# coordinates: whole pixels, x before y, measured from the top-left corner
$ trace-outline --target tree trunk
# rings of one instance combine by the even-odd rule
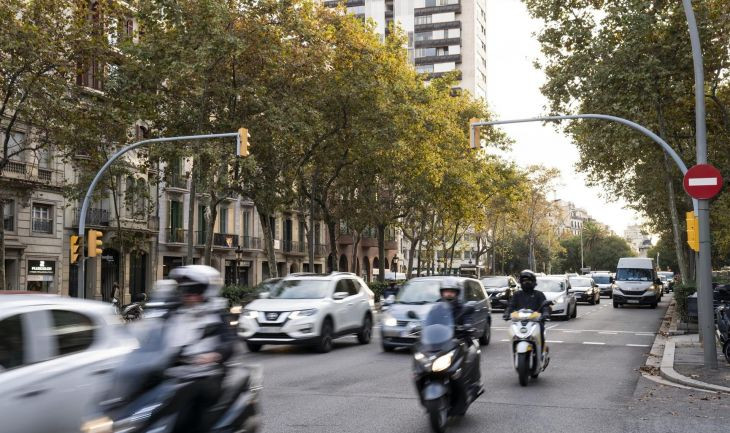
[[[421,267],[421,251],[422,243],[420,239],[417,239],[416,243],[417,259],[417,267],[416,265],[417,272],[417,276],[420,277],[421,275],[422,268]],[[410,278],[410,274],[408,277]]]
[[[217,200],[213,200],[215,195],[211,194],[210,204],[208,206],[209,211],[206,220],[206,236],[204,250],[204,264],[211,267],[212,259],[212,251],[214,235],[214,225],[217,218],[218,211],[217,208]]]
[[[351,266],[352,272],[359,276],[360,272],[359,267],[357,261],[357,251],[361,238],[361,232],[357,231],[353,231],[353,248],[351,258]]]
[[[196,162],[194,158],[193,160],[189,200],[187,232],[188,231],[187,243],[186,264],[189,265],[193,264],[194,248],[194,225],[196,205],[195,207],[196,199]]]
[[[379,269],[378,282],[384,282],[385,280],[384,271],[385,273],[385,252],[384,237],[385,233],[384,233],[386,226],[383,224],[378,224],[377,228],[378,244],[379,265]]]
[[[315,227],[315,200],[314,202],[317,174],[316,168],[312,176],[311,194],[310,201],[310,214],[309,235],[310,243],[308,251],[310,272],[314,273],[315,247],[315,236],[316,232]]]
[[[457,223],[454,231],[454,235],[450,249],[449,274],[451,274],[453,266],[453,261],[454,257],[455,247],[458,242],[459,237],[458,234],[459,227],[459,223]]]
[[[6,283],[5,264],[5,239],[4,216],[4,207],[5,201],[0,199],[0,290],[7,290],[8,288]]]
[[[329,242],[330,246],[331,266],[330,272],[339,272],[339,260],[337,248],[337,240],[336,235],[337,221],[333,221],[328,218],[326,223],[328,231]]]
[[[264,238],[266,249],[267,259],[269,267],[269,278],[278,278],[278,269],[276,259],[276,255],[274,247],[274,238],[272,234],[270,223],[269,215],[260,211],[258,211],[260,221],[264,234]]]
[[[414,258],[414,254],[415,254],[417,246],[420,240],[417,238],[413,239],[415,240],[411,240],[411,243],[409,249],[409,255],[407,269],[406,280],[410,279],[412,274]]]

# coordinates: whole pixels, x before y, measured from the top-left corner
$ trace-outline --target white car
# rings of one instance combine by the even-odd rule
[[[60,433],[79,432],[85,417],[89,415],[94,403],[110,383],[112,373],[123,357],[137,346],[137,341],[124,331],[123,325],[110,304],[42,294],[0,294],[0,389],[4,397],[0,400],[0,417],[3,421],[0,430],[15,433],[55,432]]]
[[[271,292],[264,294],[264,298],[253,301],[244,307],[239,318],[238,333],[245,341],[250,351],[258,352],[264,344],[293,344],[314,346],[319,352],[329,352],[332,348],[333,339],[347,334],[356,334],[361,345],[371,341],[373,320],[374,294],[362,279],[350,273],[334,273],[329,275],[294,275],[284,278]]]

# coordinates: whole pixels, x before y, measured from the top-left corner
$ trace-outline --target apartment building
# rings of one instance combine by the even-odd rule
[[[373,21],[377,32],[385,37],[391,24],[396,23],[408,36],[408,49],[411,61],[418,72],[426,74],[427,78],[439,77],[448,72],[458,71],[460,79],[457,88],[467,90],[476,97],[486,100],[487,76],[486,57],[486,0],[325,0],[324,5],[335,7],[340,4],[345,4],[350,12],[364,19]]]

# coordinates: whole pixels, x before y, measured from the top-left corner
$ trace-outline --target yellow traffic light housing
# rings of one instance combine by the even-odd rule
[[[82,238],[76,235],[70,235],[70,264],[77,263],[80,251],[80,242]]]
[[[249,156],[249,145],[250,147],[249,141],[250,135],[247,128],[241,128],[238,130],[237,145],[237,155],[241,157],[245,157]]]
[[[687,235],[687,242],[691,249],[695,251],[699,251],[699,230],[698,217],[693,213],[695,212],[691,211],[686,213]]]
[[[103,235],[101,231],[90,229],[88,232],[88,243],[87,241],[88,248],[87,253],[87,257],[95,257],[102,254],[102,248],[103,243],[101,239]]]
[[[470,146],[473,150],[480,147],[481,130],[481,126],[472,126],[474,123],[481,122],[481,119],[477,118],[470,118],[469,123],[470,142]]]

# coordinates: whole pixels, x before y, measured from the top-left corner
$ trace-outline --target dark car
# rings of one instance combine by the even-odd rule
[[[398,347],[410,347],[419,341],[419,337],[413,332],[420,326],[422,321],[440,298],[440,288],[443,281],[448,279],[457,283],[461,288],[461,300],[463,304],[474,308],[474,324],[478,331],[479,340],[482,345],[489,344],[491,333],[491,304],[481,283],[477,279],[451,276],[431,276],[411,279],[402,286],[394,302],[387,302],[385,311],[382,316],[381,333],[383,350],[388,352]]]
[[[489,276],[481,279],[482,284],[486,290],[491,302],[492,308],[505,309],[508,305],[513,294],[517,289],[517,284],[514,278],[510,276]]]
[[[592,277],[588,276],[582,277],[571,277],[569,280],[571,287],[570,291],[574,294],[577,302],[586,302],[592,305],[600,303],[600,290]]]

